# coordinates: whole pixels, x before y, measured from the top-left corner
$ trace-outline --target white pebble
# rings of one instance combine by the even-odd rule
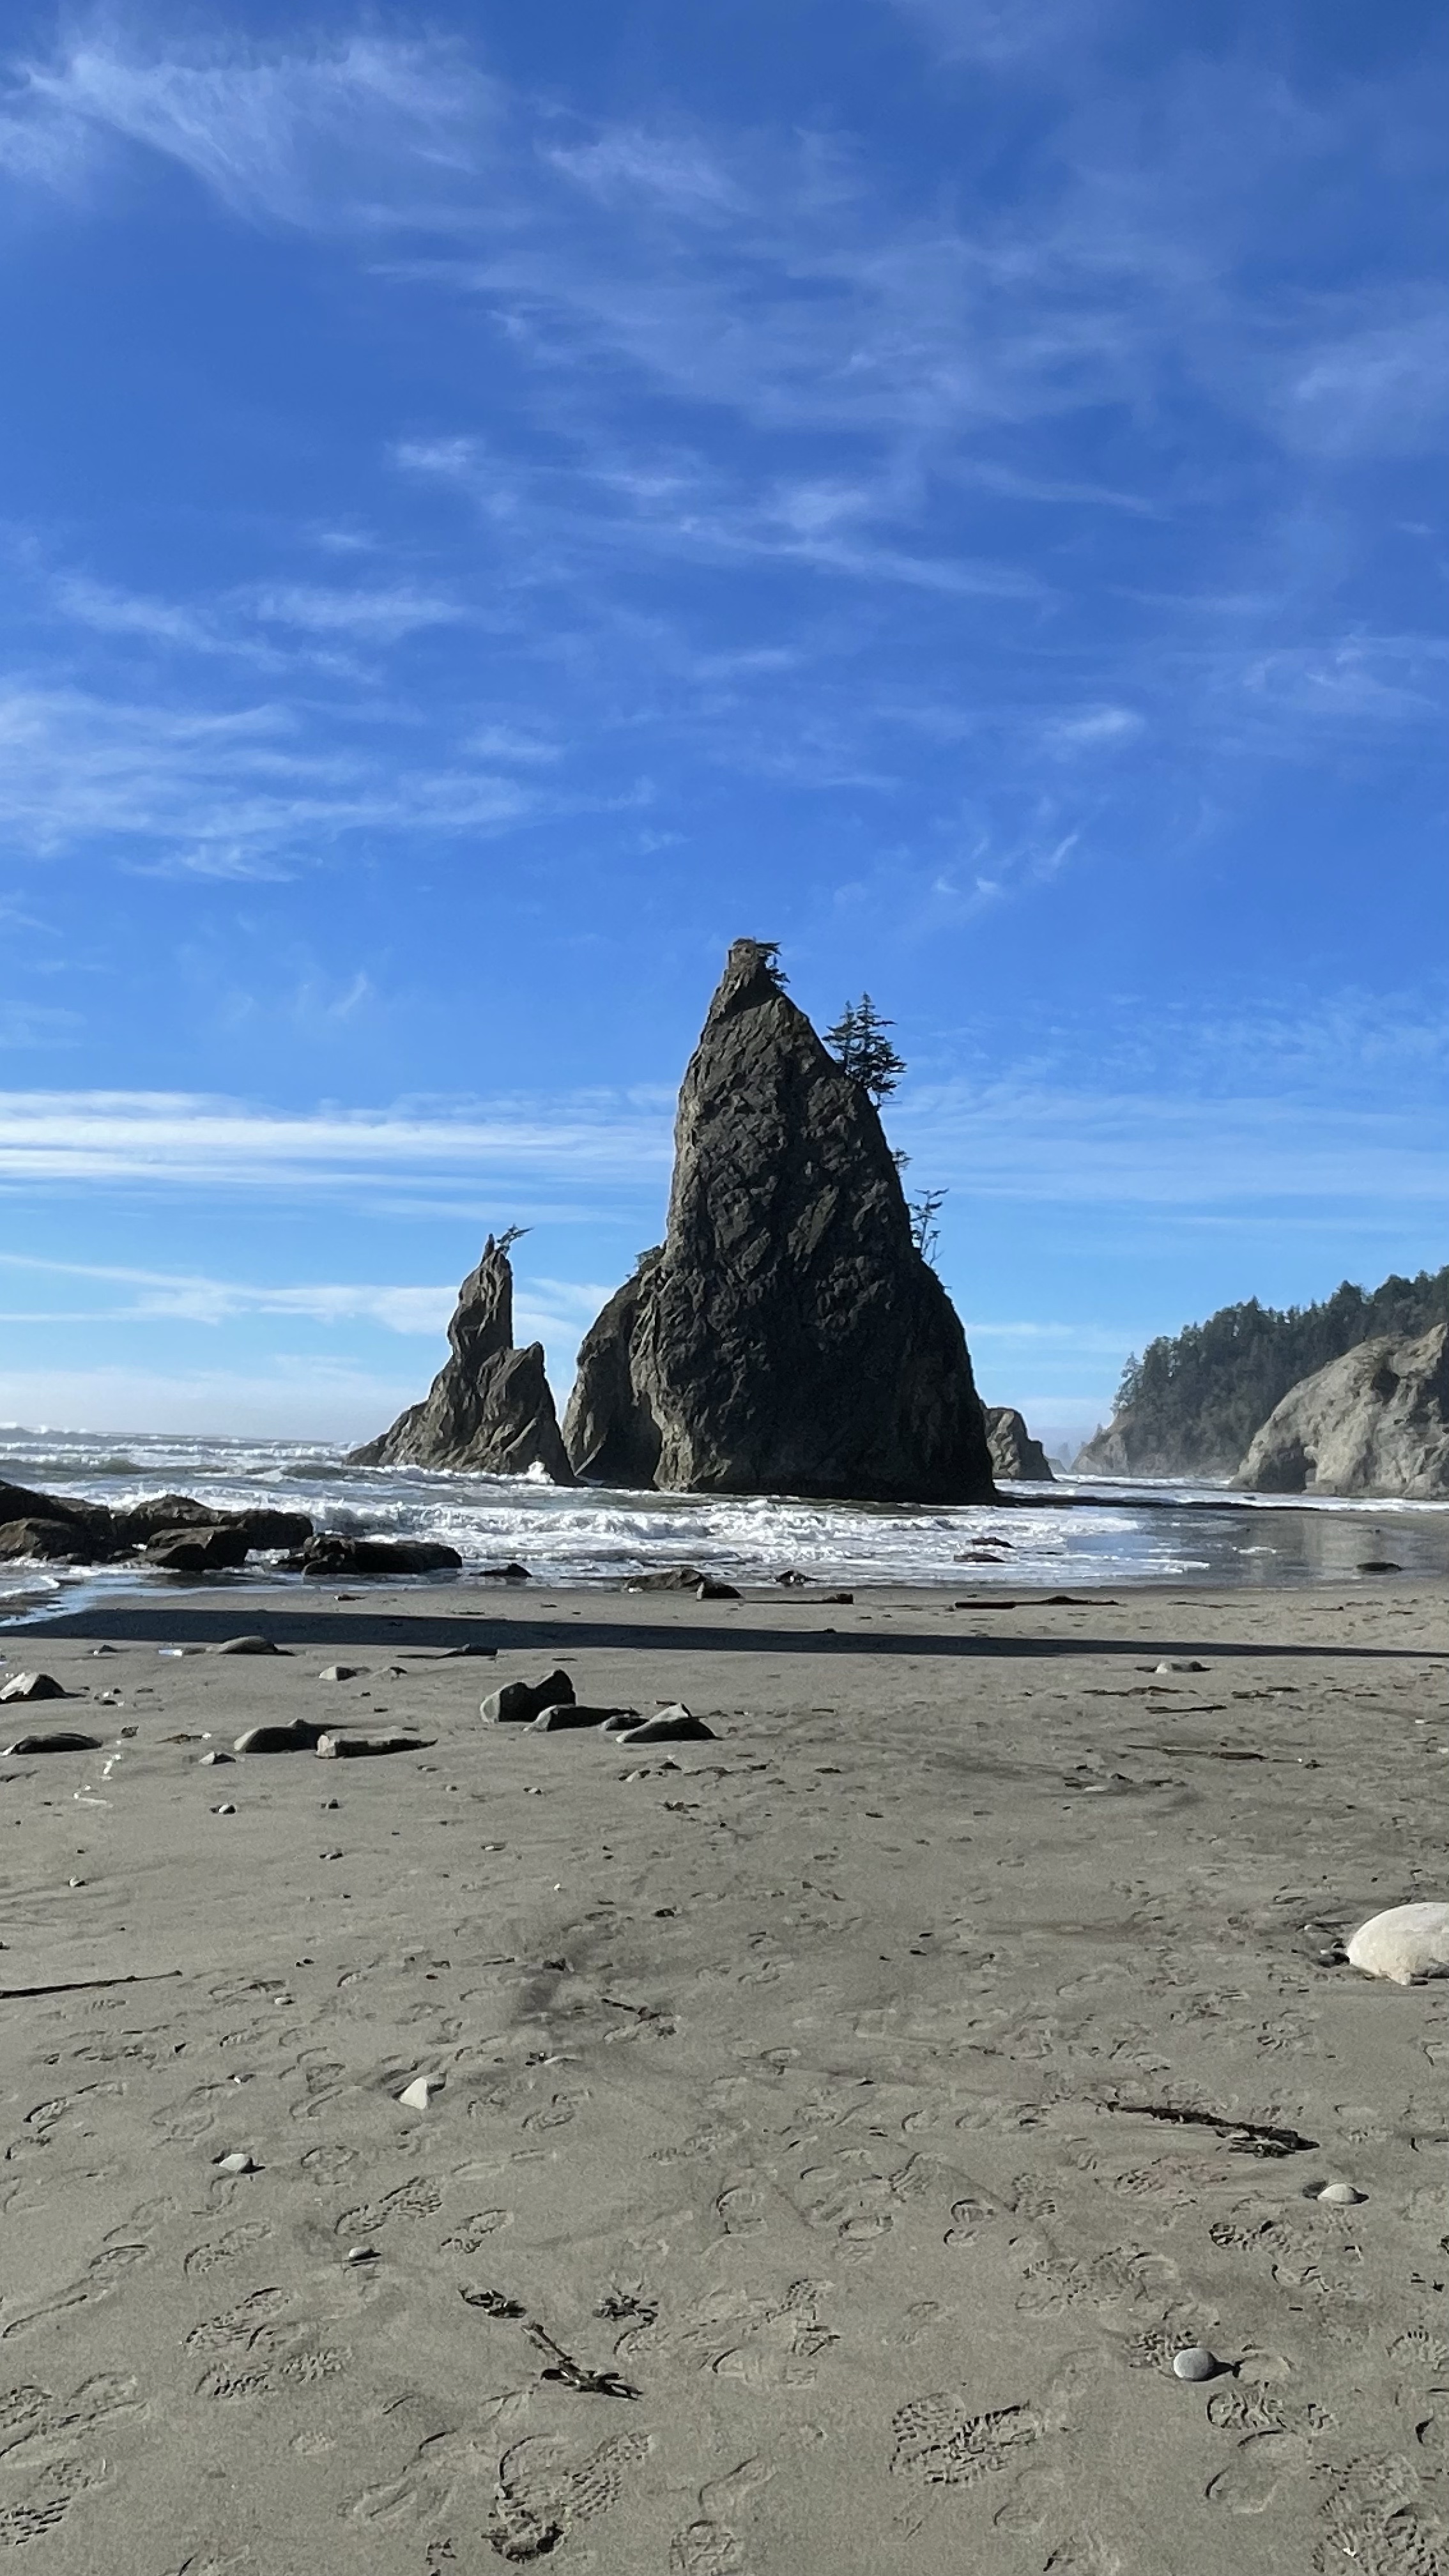
[[[237,1810],[234,1802],[227,1801],[221,1803],[212,1809],[213,1814],[220,1816],[236,1815]]]
[[[1406,1985],[1425,1975],[1449,1972],[1449,1903],[1422,1902],[1398,1906],[1377,1914],[1362,1924],[1347,1943],[1348,1962],[1364,1973]]]
[[[1320,2202],[1338,2206],[1358,2205],[1364,2202],[1367,2196],[1350,2183],[1343,2181],[1330,2181],[1319,2190],[1317,2197]]]
[[[377,2250],[372,2246],[361,2245],[348,2248],[345,2260],[350,2264],[360,2264],[378,2260]]]
[[[1181,2381],[1202,2382],[1217,2376],[1223,2367],[1208,2347],[1197,2345],[1180,2350],[1174,2355],[1172,2365],[1173,2372]]]
[[[437,2076],[419,2076],[407,2085],[397,2098],[402,2105],[420,2110],[429,2108],[433,2095],[443,2089],[444,2078]]]
[[[214,2165],[219,2172],[232,2176],[252,2173],[258,2169],[249,2153],[245,2151],[234,2151],[213,2159]]]

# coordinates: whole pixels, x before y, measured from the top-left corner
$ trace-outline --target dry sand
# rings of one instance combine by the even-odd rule
[[[1442,1585],[1210,1596],[1136,1592],[1090,1606],[953,1611],[937,1596],[859,1595],[856,1603],[506,1595],[459,1584],[338,1601],[187,1586],[0,1641],[82,1697],[0,1714],[1,1737],[53,1723],[93,1728],[105,1751],[4,1761],[3,2260],[0,2283],[0,2547],[24,2544],[37,2576],[459,2576],[536,2559],[620,2576],[963,2575],[1184,2576],[1227,2570],[1429,2576],[1449,2568],[1449,1988],[1377,1986],[1318,1954],[1381,1905],[1449,1894],[1449,1608]],[[634,1756],[591,1736],[482,1728],[481,1693],[559,1660],[594,1701],[686,1699],[720,1740]],[[280,1755],[202,1766],[248,1723],[293,1716],[417,1724],[432,1748],[369,1763]],[[288,1659],[160,1658],[157,1646],[266,1627]],[[1231,2367],[1207,2386],[1179,2382],[1169,2356],[1201,2338]],[[446,2079],[423,2113],[395,2098],[420,2073]],[[1306,2196],[1333,2177],[1368,2195],[1348,2208]],[[498,1647],[496,1662],[438,1654],[461,1640]]]

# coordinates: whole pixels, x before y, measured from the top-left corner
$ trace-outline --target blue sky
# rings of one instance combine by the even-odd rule
[[[78,1426],[365,1434],[427,1385],[454,1289],[488,1227],[518,1221],[520,1312],[565,1392],[579,1332],[662,1223],[673,1094],[730,937],[771,936],[817,1022],[868,986],[911,1065],[888,1122],[919,1184],[946,1187],[940,1257],[988,1394],[1065,1439],[1103,1417],[1128,1348],[1242,1294],[1283,1302],[1446,1259],[1445,432],[1449,395],[1442,158],[1449,28],[1430,5],[1147,5],[1147,0],[762,0],[638,5],[74,13],[10,4],[0,74],[0,547],[0,1418]]]

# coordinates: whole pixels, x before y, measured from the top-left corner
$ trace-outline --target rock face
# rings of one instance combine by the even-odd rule
[[[1291,1389],[1256,1435],[1236,1477],[1238,1485],[1265,1492],[1315,1491],[1348,1495],[1382,1495],[1424,1500],[1449,1496],[1449,1325],[1439,1324],[1415,1339],[1379,1338],[1365,1342]]]
[[[985,1407],[984,1411],[988,1443],[994,1475],[1002,1481],[1026,1480],[1053,1481],[1052,1471],[1042,1444],[1031,1435],[1021,1413],[1010,1407]]]
[[[408,1464],[516,1476],[538,1464],[558,1484],[574,1482],[545,1374],[542,1344],[513,1348],[513,1285],[507,1235],[499,1242],[489,1235],[478,1268],[464,1281],[448,1332],[451,1353],[425,1401],[406,1410],[386,1433],[350,1454],[350,1463],[368,1465]]]
[[[667,1238],[607,1305],[584,1342],[564,1436],[576,1472],[629,1486],[933,1502],[990,1500],[994,1491],[983,1418],[961,1325],[940,1282],[915,1247],[898,1172],[868,1093],[831,1055],[781,985],[766,946],[736,941],[680,1094]]]
[[[414,1575],[458,1571],[462,1563],[460,1553],[445,1543],[429,1541],[391,1541],[355,1536],[349,1533],[322,1533],[312,1537],[296,1555],[284,1560],[283,1570],[314,1577]]]

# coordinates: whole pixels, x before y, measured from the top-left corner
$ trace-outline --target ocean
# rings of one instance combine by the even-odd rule
[[[759,1584],[791,1571],[830,1585],[913,1584],[982,1592],[1021,1587],[1080,1590],[1163,1583],[1212,1586],[1372,1582],[1365,1566],[1386,1563],[1408,1575],[1449,1574],[1449,1505],[1241,1496],[1207,1485],[1099,1480],[1011,1487],[1011,1501],[992,1507],[842,1505],[801,1500],[560,1489],[540,1480],[348,1466],[339,1448],[313,1443],[143,1435],[116,1441],[79,1433],[0,1429],[0,1478],[118,1506],[172,1490],[232,1509],[267,1500],[308,1512],[318,1525],[382,1536],[439,1538],[459,1549],[466,1571],[516,1561],[553,1586],[617,1585],[630,1576],[686,1562],[732,1583]],[[16,1621],[168,1578],[124,1568],[17,1567],[0,1569],[0,1620]],[[264,1555],[225,1581],[237,1589],[283,1580]]]

